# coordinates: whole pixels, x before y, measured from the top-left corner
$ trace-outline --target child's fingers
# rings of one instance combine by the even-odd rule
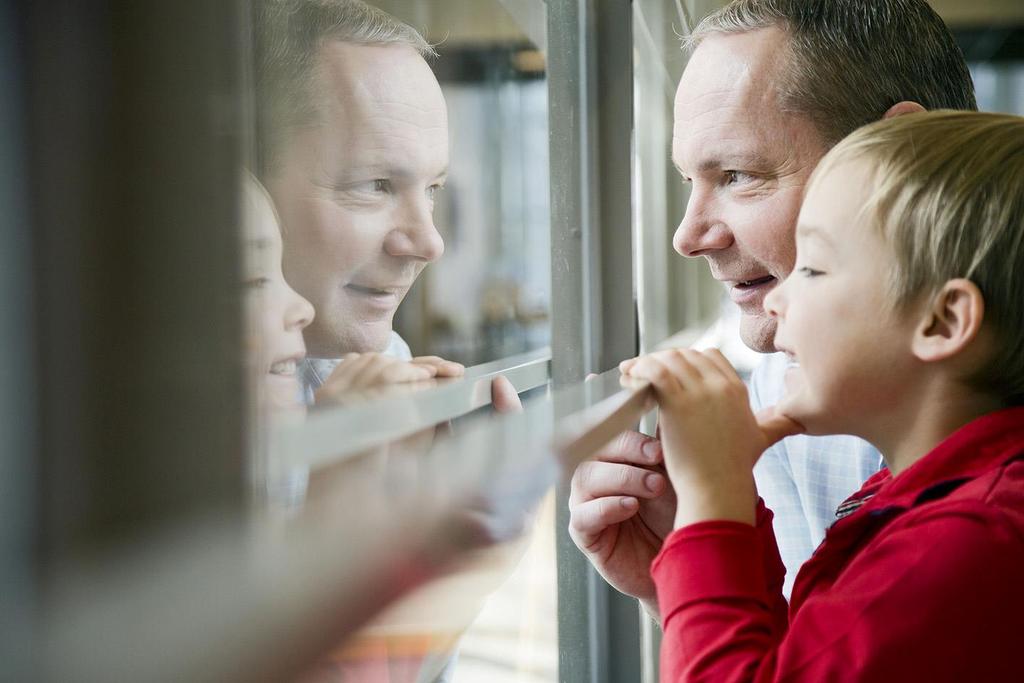
[[[383,383],[391,384],[395,383],[420,381],[434,377],[437,373],[436,367],[432,365],[428,365],[405,362],[396,360],[396,361],[387,365],[382,368],[379,379]]]
[[[625,375],[628,375],[639,359],[640,358],[632,358],[620,362],[619,367],[620,372]]]
[[[372,354],[361,354],[351,353],[344,356],[341,363],[334,370],[325,382],[323,388],[336,388],[343,390],[356,386],[360,375],[373,360]]]
[[[804,432],[805,428],[799,423],[776,410],[773,405],[758,412],[756,418],[758,426],[765,438],[764,450],[783,438]]]
[[[645,380],[651,383],[660,398],[670,400],[677,398],[684,390],[678,379],[670,367],[665,364],[663,355],[653,354],[640,357],[630,371],[630,378]]]
[[[710,363],[714,365],[725,378],[733,382],[742,382],[738,374],[733,366],[720,350],[716,348],[710,348],[701,353]]]
[[[702,384],[723,380],[722,371],[707,357],[701,352],[691,348],[679,349],[679,352]]]
[[[437,356],[420,356],[412,359],[412,363],[419,365],[429,366],[434,368],[437,377],[459,377],[463,376],[465,372],[465,368],[462,364],[444,359]]]
[[[364,354],[353,362],[361,365],[360,369],[353,375],[352,384],[352,388],[365,388],[374,386],[380,383],[382,374],[385,368],[390,365],[399,361],[391,357],[384,356],[376,352]]]
[[[654,354],[665,366],[669,368],[679,383],[685,391],[695,391],[704,380],[702,372],[691,359],[690,354],[686,349],[672,349]]]

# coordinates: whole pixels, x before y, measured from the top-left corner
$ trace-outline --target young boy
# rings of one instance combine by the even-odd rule
[[[673,350],[624,362],[624,375],[653,383],[659,401],[666,468],[679,498],[675,527],[652,566],[665,632],[661,657],[663,680],[952,681],[1019,680],[1024,673],[1024,653],[1018,621],[1024,612],[1024,354],[1024,119],[996,114],[938,112],[893,118],[858,130],[827,155],[812,177],[797,229],[797,259],[794,271],[764,302],[768,313],[778,319],[777,346],[791,357],[786,396],[773,415],[751,415],[744,386],[720,353]],[[758,501],[750,469],[769,443],[801,429],[813,434],[852,433],[877,445],[888,465],[841,507],[822,544],[798,574],[788,612],[781,590],[784,574],[771,527],[771,513]]]

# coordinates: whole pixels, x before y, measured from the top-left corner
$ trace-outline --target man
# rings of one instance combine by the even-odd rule
[[[748,347],[763,353],[774,353],[775,321],[763,312],[764,296],[792,270],[795,256],[795,225],[806,181],[823,154],[849,132],[870,121],[928,108],[976,109],[973,87],[962,56],[947,28],[924,0],[737,0],[705,19],[688,40],[693,53],[678,86],[676,102],[672,159],[692,191],[686,213],[673,240],[674,248],[684,256],[706,258],[715,278],[724,283],[742,313],[741,336]],[[660,447],[654,440],[632,433],[621,436],[598,460],[579,467],[572,482],[570,534],[611,585],[640,599],[651,614],[658,614],[648,568],[672,525],[675,497],[660,466]],[[775,513],[775,528],[787,573],[786,595],[796,574],[835,517],[836,507],[882,464],[879,455],[869,444],[849,437],[797,437],[786,439],[765,453],[755,470],[759,493]],[[752,377],[751,396],[756,408],[773,405],[783,391],[784,356],[769,356]]]
[[[345,354],[373,352],[404,359],[412,358],[407,344],[391,329],[395,311],[424,267],[441,256],[445,247],[432,219],[434,196],[444,184],[449,162],[447,110],[440,86],[425,59],[436,53],[417,31],[382,11],[357,0],[311,1],[266,1],[260,18],[259,71],[263,179],[278,207],[284,228],[284,272],[289,283],[316,307],[315,321],[305,332],[310,359],[303,371],[307,398],[311,398]],[[462,366],[434,358],[414,359],[440,375],[462,374]]]

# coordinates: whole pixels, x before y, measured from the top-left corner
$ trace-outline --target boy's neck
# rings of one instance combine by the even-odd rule
[[[908,400],[901,408],[891,412],[876,434],[869,438],[880,450],[892,475],[896,476],[926,455],[959,428],[980,417],[1003,408],[1003,403],[989,394],[982,393],[959,384],[953,385],[947,382],[936,382],[922,386],[920,391],[908,392],[918,400]]]

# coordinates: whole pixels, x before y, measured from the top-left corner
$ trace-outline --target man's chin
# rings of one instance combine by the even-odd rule
[[[741,317],[740,324],[740,335],[744,344],[754,351],[761,353],[776,353],[774,342],[777,326],[777,321],[763,314],[759,315],[752,315],[744,313]]]
[[[374,321],[357,326],[345,327],[333,331],[325,330],[306,331],[306,341],[309,356],[317,358],[339,358],[349,353],[359,353],[384,352],[388,347],[391,340],[392,325],[390,319],[386,321]]]

